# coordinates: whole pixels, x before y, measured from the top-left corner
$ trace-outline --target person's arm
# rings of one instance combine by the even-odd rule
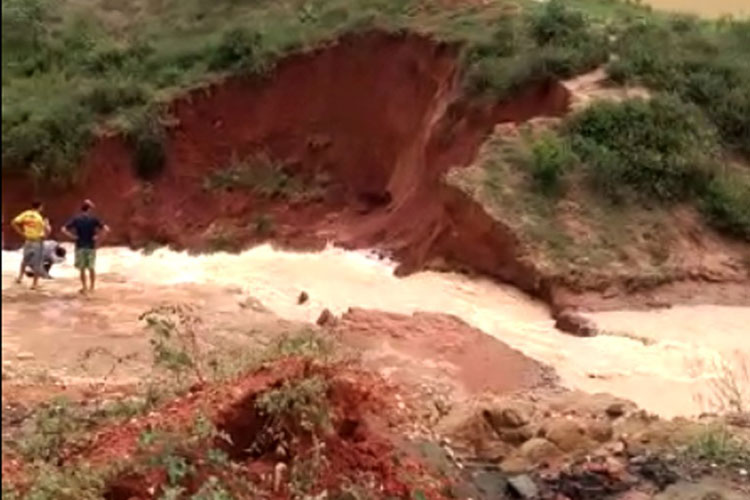
[[[51,234],[52,230],[50,222],[48,218],[45,218],[44,221],[44,235],[45,237]]]
[[[100,227],[95,237],[95,241],[99,244],[104,240],[106,236],[110,231],[110,230],[109,226],[103,223],[100,223]]]
[[[22,236],[24,236],[23,217],[23,213],[15,218],[11,221],[11,225],[16,232]]]
[[[76,235],[70,230],[74,228],[74,225],[72,220],[71,220],[62,227],[61,230],[62,234],[68,238],[72,240],[76,240]]]

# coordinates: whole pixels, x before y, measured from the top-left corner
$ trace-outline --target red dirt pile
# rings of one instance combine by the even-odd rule
[[[86,444],[68,451],[62,465],[87,463],[95,467],[115,466],[117,472],[108,482],[105,499],[124,500],[158,498],[171,481],[171,487],[183,487],[186,494],[194,494],[214,478],[235,498],[290,498],[303,484],[307,494],[336,493],[362,479],[361,486],[389,498],[408,498],[417,489],[430,498],[444,498],[437,492],[442,482],[433,479],[417,459],[396,448],[398,429],[405,416],[393,402],[394,389],[378,377],[347,364],[320,364],[310,359],[293,357],[269,364],[257,371],[226,383],[196,388],[191,393],[144,417],[138,417],[124,424],[104,426]],[[325,389],[320,400],[310,401],[299,395],[299,401],[324,407],[329,417],[327,425],[314,428],[288,414],[269,414],[259,401],[271,392],[286,389],[313,379],[323,381]],[[169,465],[178,461],[191,472],[174,484]],[[303,471],[312,466],[309,484],[295,477],[295,471]],[[205,418],[216,431],[209,433],[198,429],[199,418]],[[220,451],[225,453],[226,461],[220,462],[208,458]],[[23,474],[17,473],[15,482],[22,481]]]
[[[443,183],[442,176],[449,168],[469,164],[492,126],[499,122],[522,122],[540,115],[562,115],[568,107],[569,94],[561,85],[551,82],[530,87],[512,99],[501,103],[470,103],[460,95],[456,48],[413,35],[370,34],[346,37],[327,47],[286,58],[268,78],[234,77],[191,92],[170,104],[165,170],[153,183],[144,183],[134,175],[132,148],[122,136],[105,136],[96,141],[82,162],[80,179],[72,189],[35,185],[28,178],[3,174],[2,187],[5,214],[17,212],[35,196],[45,199],[53,226],[58,227],[84,197],[94,199],[113,230],[109,243],[139,246],[154,242],[200,250],[216,249],[216,240],[229,241],[234,249],[271,237],[282,245],[315,249],[329,240],[347,247],[378,247],[392,253],[402,264],[401,272],[410,272],[438,260],[484,272],[539,293],[539,280],[531,265],[520,263],[517,239],[472,201]],[[316,195],[299,200],[265,196],[246,189],[206,189],[207,175],[230,166],[233,160],[262,154],[283,166],[284,175],[315,183]],[[261,218],[269,223],[253,223]]]

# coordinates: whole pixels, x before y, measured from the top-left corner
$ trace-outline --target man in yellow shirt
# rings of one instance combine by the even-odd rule
[[[43,256],[43,243],[44,239],[50,231],[49,222],[42,216],[43,206],[41,202],[35,200],[30,209],[23,212],[13,219],[12,226],[25,240],[23,251],[23,256],[17,281],[17,283],[21,283],[25,269],[28,265],[33,271],[33,276],[32,289],[37,287],[39,277],[43,274],[42,270]]]

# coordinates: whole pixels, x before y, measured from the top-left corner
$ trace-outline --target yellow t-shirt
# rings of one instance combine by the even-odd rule
[[[22,225],[24,238],[27,240],[35,241],[42,240],[45,235],[45,221],[41,214],[37,210],[30,209],[19,214],[14,220],[14,224]]]

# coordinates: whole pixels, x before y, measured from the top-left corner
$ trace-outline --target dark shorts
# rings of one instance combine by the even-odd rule
[[[88,248],[80,248],[75,250],[75,260],[74,264],[77,269],[82,270],[86,269],[93,270],[95,269],[96,250]]]
[[[43,241],[26,241],[23,248],[23,265],[29,267],[35,275],[42,276],[45,274],[42,269],[43,259]]]

